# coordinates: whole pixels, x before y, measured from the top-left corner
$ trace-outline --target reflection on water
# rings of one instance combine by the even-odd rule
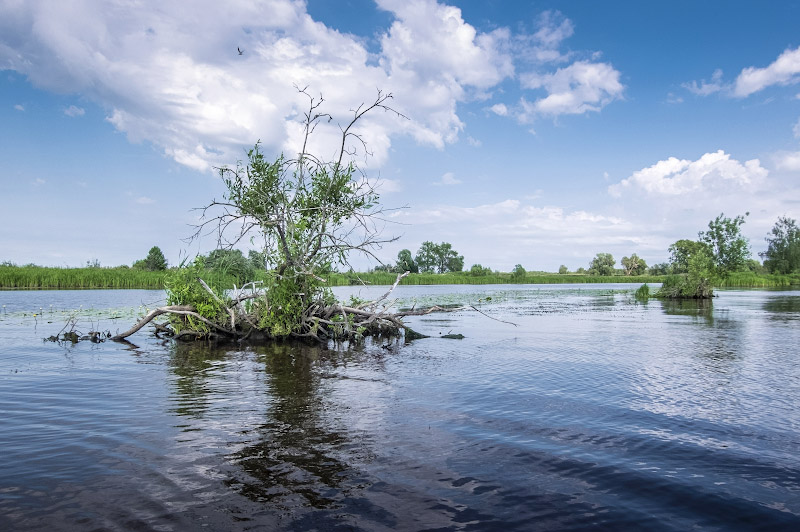
[[[713,300],[709,299],[692,299],[688,300],[660,300],[662,309],[667,315],[682,316],[688,316],[697,318],[708,325],[713,325],[714,321],[713,306]]]
[[[107,530],[611,530],[800,530],[800,412],[798,292],[724,291],[711,302],[635,302],[630,287],[398,287],[399,306],[441,298],[453,304],[477,304],[487,315],[518,324],[514,327],[470,311],[412,319],[412,328],[432,336],[391,351],[374,346],[343,350],[285,344],[246,347],[167,343],[140,334],[137,347],[108,343],[65,347],[29,341],[43,327],[19,310],[0,321],[0,530],[102,529]],[[463,341],[437,338],[449,332],[464,334]],[[119,305],[105,292],[97,300]]]
[[[767,295],[763,304],[763,310],[769,313],[773,319],[786,320],[800,320],[800,297],[787,295],[781,295],[771,296]]]
[[[226,484],[254,501],[278,503],[285,507],[300,505],[319,509],[332,507],[334,499],[346,495],[341,493],[342,485],[347,479],[349,466],[336,458],[334,451],[348,443],[348,434],[331,430],[324,418],[326,411],[321,395],[319,372],[314,370],[315,363],[320,359],[321,349],[303,346],[277,345],[259,348],[257,352],[267,375],[265,397],[270,403],[263,422],[244,431],[249,443],[228,457],[245,473],[226,480]],[[302,497],[299,502],[292,498]]]

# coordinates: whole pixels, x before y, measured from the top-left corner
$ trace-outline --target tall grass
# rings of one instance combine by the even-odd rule
[[[719,283],[719,287],[740,288],[764,288],[779,287],[800,286],[800,274],[758,274],[751,272],[737,272],[730,274],[730,276]]]
[[[32,266],[0,266],[0,287],[7,289],[82,289],[86,288],[125,289],[137,288],[152,289],[158,289],[163,288],[163,282],[166,272],[161,271],[155,272],[131,269],[122,267],[112,268],[59,268]]]
[[[487,275],[473,276],[466,272],[452,272],[443,274],[429,273],[410,274],[399,283],[405,285],[446,285],[453,284],[476,285],[499,284],[565,284],[588,283],[657,283],[662,281],[662,276],[597,276],[578,274],[554,274],[531,272],[523,277],[516,277],[509,273],[495,273]],[[396,280],[396,273],[372,272],[368,273],[335,273],[327,276],[329,286],[341,286],[363,282],[376,285],[390,285]]]
[[[167,271],[150,272],[123,267],[109,268],[58,268],[30,266],[0,266],[0,289],[162,289]],[[500,284],[568,284],[591,283],[663,283],[664,276],[643,275],[639,276],[597,276],[581,274],[555,274],[540,272],[529,272],[523,277],[515,277],[510,273],[495,273],[478,276],[471,275],[467,272],[453,272],[444,274],[426,273],[411,274],[400,282],[404,285],[443,285],[452,284],[475,285]],[[765,287],[784,287],[800,285],[800,274],[786,275],[757,274],[750,272],[740,272],[732,275],[720,283],[720,287],[758,288]],[[396,274],[381,272],[363,273],[333,273],[325,276],[329,286],[343,286],[363,282],[374,285],[390,285],[396,280]],[[215,271],[208,271],[203,278],[208,282],[220,286],[233,286],[236,281],[234,277]],[[263,280],[266,274],[258,271],[255,278]]]

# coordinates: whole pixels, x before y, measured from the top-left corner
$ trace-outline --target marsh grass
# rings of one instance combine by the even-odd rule
[[[33,266],[13,266],[1,265],[0,270],[0,288],[5,289],[163,289],[165,279],[171,270],[161,271],[145,271],[125,267],[103,268],[60,268]],[[400,282],[404,285],[457,285],[532,284],[637,283],[662,283],[665,276],[646,275],[638,276],[602,276],[579,274],[557,274],[541,272],[529,272],[523,277],[515,277],[510,273],[495,272],[479,276],[472,275],[468,272],[452,272],[443,274],[429,273],[410,274]],[[733,274],[720,283],[720,287],[760,288],[800,286],[800,275],[775,275],[741,272]],[[344,286],[353,284],[390,285],[396,280],[396,273],[378,272],[362,273],[332,273],[324,276],[328,282],[328,286]],[[204,277],[208,282],[220,286],[233,286],[237,281],[234,276],[215,270],[208,270]],[[255,280],[264,280],[267,272],[255,272]]]
[[[0,288],[9,289],[163,289],[166,276],[169,271],[149,271],[133,269],[124,267],[106,268],[61,268],[32,266],[0,266]],[[235,281],[233,277],[209,272],[209,276],[215,281],[232,286]]]
[[[478,276],[471,275],[467,272],[452,272],[443,274],[429,273],[423,273],[411,274],[402,280],[400,284],[405,285],[451,285],[455,284],[474,285],[515,284],[571,284],[594,283],[660,283],[663,277],[659,276],[600,276],[576,274],[554,274],[539,272],[529,272],[524,276],[515,276],[511,273],[495,273]],[[370,272],[368,273],[334,273],[327,276],[330,286],[341,286],[362,283],[380,285],[391,285],[396,278],[396,273]]]
[[[722,280],[719,284],[720,287],[731,288],[774,288],[794,286],[800,286],[800,274],[758,274],[751,272],[736,272],[731,274],[727,279]]]

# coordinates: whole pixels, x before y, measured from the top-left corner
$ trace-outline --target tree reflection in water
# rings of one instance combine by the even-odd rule
[[[664,313],[668,315],[683,316],[691,316],[702,319],[708,326],[714,325],[713,308],[713,302],[709,299],[662,299],[661,302]]]
[[[347,405],[337,405],[326,390],[335,379],[325,378],[335,375],[337,366],[364,356],[364,352],[328,350],[318,347],[287,343],[258,346],[238,351],[233,348],[215,348],[201,344],[176,344],[172,359],[177,405],[173,411],[179,415],[204,421],[184,430],[206,430],[212,418],[221,418],[220,404],[240,403],[240,407],[229,412],[229,416],[242,416],[231,426],[230,419],[222,421],[227,427],[229,438],[236,440],[236,451],[226,457],[226,462],[237,467],[226,468],[224,485],[253,501],[269,502],[272,510],[310,509],[327,510],[339,509],[355,490],[370,484],[352,463],[367,459],[363,438],[354,431],[349,431],[341,421]],[[238,390],[227,384],[236,371],[256,373],[259,384],[245,390],[254,396],[231,398]],[[251,367],[233,368],[237,360],[250,361]]]
[[[320,392],[320,372],[314,366],[323,358],[342,356],[339,352],[323,350],[319,348],[295,345],[273,345],[257,349],[269,378],[267,388],[271,408],[264,423],[250,431],[253,442],[232,455],[231,459],[248,475],[244,478],[232,479],[227,484],[251,499],[261,501],[278,501],[317,508],[332,508],[356,475],[349,465],[337,458],[351,444],[347,434],[329,428],[331,419],[323,419],[327,410]]]

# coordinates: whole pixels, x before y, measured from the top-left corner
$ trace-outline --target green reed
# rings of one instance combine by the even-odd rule
[[[0,288],[11,289],[83,289],[94,288],[117,289],[130,289],[134,288],[155,289],[163,288],[163,282],[166,272],[161,271],[155,272],[120,267],[114,268],[62,268],[31,266],[0,266]]]
[[[800,274],[791,274],[787,275],[777,274],[758,274],[751,272],[737,272],[730,274],[730,276],[719,283],[718,287],[739,288],[763,288],[800,286]]]
[[[530,272],[523,277],[516,277],[509,273],[496,273],[478,276],[471,275],[467,272],[452,272],[443,274],[431,273],[410,274],[401,281],[401,285],[450,285],[454,284],[473,285],[506,284],[567,284],[590,283],[658,283],[662,281],[663,277],[646,275],[640,276],[598,276],[578,274],[554,274],[534,272]],[[396,273],[371,272],[369,273],[335,273],[327,276],[329,286],[342,286],[364,282],[368,284],[381,285],[390,285],[396,280]]]

